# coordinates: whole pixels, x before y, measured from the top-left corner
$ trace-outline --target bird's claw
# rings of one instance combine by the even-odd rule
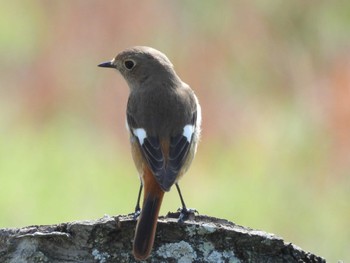
[[[180,214],[178,220],[179,223],[183,223],[185,221],[189,219],[192,219],[196,216],[194,215],[199,213],[198,212],[196,209],[186,208],[180,208],[179,207],[178,212],[180,212]]]
[[[134,213],[133,214],[133,219],[136,220],[137,220],[141,212],[141,211],[139,208],[137,211],[136,209]]]
[[[136,221],[140,215],[141,211],[140,209],[136,209],[135,212],[128,214],[128,215],[133,217],[133,221],[134,219]]]

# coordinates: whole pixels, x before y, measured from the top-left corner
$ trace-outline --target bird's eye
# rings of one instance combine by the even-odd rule
[[[130,70],[137,64],[132,60],[125,60],[124,63],[124,65],[126,69]]]

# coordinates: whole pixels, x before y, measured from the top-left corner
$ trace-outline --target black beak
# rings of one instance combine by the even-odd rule
[[[109,62],[105,62],[98,65],[98,67],[113,68],[115,68],[115,65],[111,62],[113,61],[107,61]]]

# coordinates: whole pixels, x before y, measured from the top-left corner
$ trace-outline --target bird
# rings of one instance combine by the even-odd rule
[[[140,178],[140,186],[134,215],[137,222],[133,245],[133,254],[136,260],[143,260],[149,257],[153,248],[159,211],[163,200],[164,193],[169,191],[174,184],[177,189],[181,203],[179,222],[187,219],[194,210],[187,208],[182,196],[178,181],[188,169],[196,153],[201,131],[201,108],[197,98],[190,86],[183,82],[176,73],[173,65],[165,54],[153,48],[144,46],[135,46],[123,50],[112,60],[99,64],[98,67],[115,68],[127,82],[129,89],[129,94],[126,112],[126,125],[129,132],[132,156]],[[142,209],[140,209],[140,199],[143,188],[144,190]]]

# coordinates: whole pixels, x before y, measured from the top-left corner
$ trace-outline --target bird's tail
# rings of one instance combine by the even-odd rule
[[[149,170],[144,176],[144,200],[141,212],[136,228],[133,246],[133,253],[135,258],[139,260],[143,260],[147,258],[150,254],[153,246],[157,224],[157,221],[159,212],[164,194],[164,191],[160,187],[156,181],[153,175]]]

